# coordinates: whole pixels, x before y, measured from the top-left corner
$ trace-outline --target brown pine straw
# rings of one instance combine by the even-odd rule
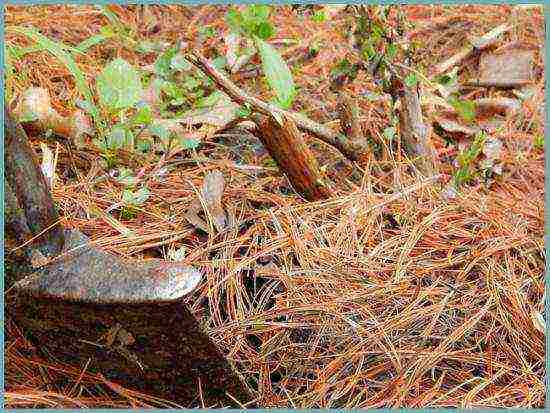
[[[185,262],[203,270],[203,283],[187,302],[211,336],[257,394],[260,406],[313,408],[412,407],[543,407],[545,399],[544,336],[533,317],[544,312],[544,151],[533,144],[535,134],[543,134],[544,84],[541,55],[536,53],[534,95],[523,103],[524,117],[512,117],[496,135],[504,143],[503,175],[486,183],[478,179],[453,200],[441,195],[441,184],[450,178],[458,148],[437,138],[442,177],[422,182],[412,171],[409,161],[381,138],[383,129],[389,125],[387,102],[360,99],[362,127],[386,144],[379,159],[372,159],[363,182],[352,181],[338,165],[341,160],[333,150],[311,143],[321,163],[326,164],[329,178],[339,182],[337,198],[309,204],[291,191],[285,178],[260,154],[251,154],[250,148],[258,142],[250,138],[231,138],[205,143],[195,155],[137,159],[121,155],[122,163],[140,175],[152,194],[132,220],[120,217],[122,188],[97,164],[98,152],[91,148],[74,154],[80,179],[62,174],[72,169],[66,149],[60,151],[54,197],[67,227],[81,229],[98,245],[115,254],[136,259],[168,256],[169,250],[186,246]],[[43,357],[9,318],[5,323],[6,407],[178,407],[171,403],[125,389],[80,365],[59,365]],[[480,34],[514,16],[516,27],[500,41],[523,41],[543,45],[543,16],[539,9],[516,12],[513,6],[410,6],[403,8],[416,26],[413,38],[422,43],[422,63],[434,64],[453,54],[468,34]],[[319,24],[308,18],[298,19],[290,7],[280,7],[274,16],[278,39],[297,38],[306,45],[312,38],[323,42],[318,56],[302,64],[295,78],[301,89],[295,108],[321,123],[335,120],[336,96],[329,91],[330,63],[352,54],[343,33],[346,22],[344,14]],[[172,42],[182,37],[206,53],[210,48],[223,49],[219,39],[198,40],[198,28],[209,24],[221,29],[226,6],[181,7],[151,6],[161,26],[157,33],[147,32],[136,6],[115,6],[114,11],[142,38]],[[98,32],[107,20],[92,6],[7,7],[6,24],[33,25],[49,36],[73,45]],[[215,169],[223,172],[226,182],[223,205],[239,224],[213,237],[197,233],[184,218],[206,173]],[[35,83],[50,90],[55,109],[64,114],[77,93],[70,74],[47,53],[31,53],[15,66],[24,75],[8,81],[16,94]],[[155,55],[138,55],[119,40],[92,48],[77,61],[91,80],[113,56],[121,56],[138,66],[154,63]],[[371,88],[372,80],[363,73],[345,89],[356,96]],[[238,85],[268,101],[269,93],[258,79],[249,79]],[[479,90],[472,97],[497,97],[502,91]],[[24,39],[8,34],[7,42],[26,46]],[[473,62],[464,62],[464,74],[476,67]]]

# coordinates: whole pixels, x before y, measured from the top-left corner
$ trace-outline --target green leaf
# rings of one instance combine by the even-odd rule
[[[188,90],[188,91],[192,91],[196,89],[200,86],[201,86],[201,82],[194,77],[192,76],[185,76],[182,83],[182,87]]]
[[[237,32],[241,31],[242,27],[243,18],[241,13],[237,10],[233,8],[227,12],[226,17],[226,21],[227,23],[233,31]]]
[[[94,35],[83,41],[76,46],[76,49],[83,53],[84,52],[90,48],[103,42],[109,38],[113,36],[112,35],[99,33]]]
[[[189,71],[193,68],[192,64],[187,61],[182,54],[175,54],[172,58],[170,62],[170,69],[174,70],[175,71]]]
[[[449,102],[457,112],[460,117],[466,121],[471,123],[475,120],[475,116],[476,106],[474,101],[468,100],[460,100],[456,97],[452,97]]]
[[[126,129],[121,125],[117,123],[106,136],[107,142],[107,148],[111,150],[117,150],[122,148],[126,145],[127,141],[126,136]]]
[[[113,112],[130,108],[134,106],[141,98],[143,93],[141,81],[140,77],[136,69],[123,59],[117,58],[106,66],[97,78],[96,83],[100,101],[103,107]]]
[[[204,37],[209,38],[215,37],[216,35],[216,31],[214,27],[210,26],[204,26],[199,29],[199,34]]]
[[[474,162],[481,153],[487,136],[483,131],[482,131],[477,134],[472,143],[469,147],[458,154],[457,161],[459,165],[459,169],[454,173],[453,178],[456,189],[461,185],[470,181],[474,178],[475,172],[471,169]]]
[[[385,30],[378,24],[377,23],[373,23],[371,29],[371,40],[375,42],[379,41],[383,36],[385,34]]]
[[[265,40],[273,35],[274,31],[273,26],[269,23],[268,19],[270,11],[270,7],[265,5],[249,5],[240,12],[234,8],[228,11],[226,15],[226,22],[234,32],[241,33],[250,38],[257,37]]]
[[[107,37],[112,37],[116,36],[116,34],[115,30],[112,26],[108,25],[104,26],[103,25],[100,29],[100,34],[101,34]]]
[[[275,49],[269,44],[257,37],[254,38],[262,61],[262,67],[269,85],[274,90],[278,103],[282,108],[287,109],[291,106],[296,94],[296,91],[291,73],[286,63]]]
[[[136,144],[137,149],[141,152],[144,153],[148,153],[151,148],[151,142],[148,140],[143,139],[139,139]]]
[[[148,105],[143,105],[143,106],[139,108],[139,109],[132,119],[132,124],[137,125],[147,125],[151,123],[152,121],[152,111],[150,106]]]
[[[182,246],[176,250],[170,250],[168,255],[171,260],[174,261],[181,261],[185,258],[186,250],[186,246]]]
[[[368,60],[370,60],[377,56],[376,49],[375,49],[373,44],[369,42],[365,44],[364,45],[362,49],[362,56]]]
[[[150,194],[150,192],[147,187],[141,187],[134,195],[134,200],[137,205],[143,204],[149,198]]]
[[[223,93],[219,91],[214,91],[209,95],[205,97],[198,99],[194,106],[197,108],[211,107],[215,105],[223,95]]]
[[[236,112],[236,116],[240,118],[247,118],[251,115],[252,111],[249,105],[244,105],[237,108]]]
[[[90,102],[86,100],[77,99],[75,102],[75,106],[78,108],[82,109],[82,110],[91,115],[93,114],[93,111],[95,107],[90,105]]]
[[[389,44],[386,51],[386,55],[388,60],[392,60],[396,55],[398,50],[397,46],[394,44]]]
[[[223,71],[225,67],[227,64],[227,60],[225,56],[219,56],[211,60],[211,64],[217,69],[221,71]]]
[[[334,77],[335,76],[342,74],[349,74],[352,70],[352,66],[349,60],[344,58],[338,62],[336,66],[331,69],[331,73]]]
[[[133,174],[131,170],[127,168],[123,167],[122,167],[118,169],[119,173],[117,177],[115,178],[117,182],[124,185],[129,187],[137,184],[138,180]]]
[[[446,74],[436,77],[436,81],[444,86],[453,86],[457,83],[458,79],[458,67],[455,66],[452,71]]]
[[[150,195],[150,191],[146,187],[142,187],[137,191],[133,191],[129,189],[124,189],[122,196],[122,200],[126,205],[131,206],[137,206],[142,204],[147,201]]]
[[[410,73],[404,78],[404,82],[407,87],[411,88],[415,86],[418,82],[418,80],[415,73]]]
[[[384,129],[383,133],[385,138],[390,141],[393,139],[396,133],[396,128],[394,127],[388,127]]]
[[[170,132],[165,126],[158,122],[154,123],[148,127],[149,132],[154,136],[155,136],[159,138],[163,141],[167,141],[168,140],[170,136]]]
[[[312,20],[313,21],[317,23],[321,23],[325,21],[326,19],[326,15],[324,11],[323,10],[319,10],[318,12],[317,10],[311,18]]]
[[[181,147],[187,150],[195,149],[199,147],[200,145],[200,141],[196,139],[184,138],[180,138],[180,143]]]
[[[155,73],[159,76],[164,78],[168,78],[172,73],[171,66],[172,60],[176,55],[177,51],[177,47],[171,47],[163,53],[158,57],[154,64]]]
[[[95,138],[95,139],[92,140],[92,143],[99,149],[103,152],[106,152],[108,149],[104,140]]]
[[[243,15],[245,18],[254,19],[261,20],[259,21],[265,20],[269,17],[270,9],[270,7],[266,5],[251,5],[246,7],[244,13],[243,11]]]
[[[264,40],[266,40],[273,36],[275,30],[271,24],[272,23],[266,22],[261,22],[256,28],[255,33],[258,37]]]

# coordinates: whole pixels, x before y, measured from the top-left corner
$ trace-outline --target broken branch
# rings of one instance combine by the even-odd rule
[[[335,132],[328,128],[300,114],[283,110],[276,106],[266,103],[261,100],[246,93],[233,83],[229,78],[214,67],[205,57],[198,53],[194,52],[187,55],[185,58],[215,82],[217,86],[221,89],[232,99],[236,102],[242,105],[247,104],[259,113],[270,116],[278,114],[284,115],[293,121],[298,128],[311,133],[324,142],[336,148],[348,159],[354,161],[364,158],[368,152],[368,148],[364,146],[350,141],[344,136]]]
[[[332,195],[331,191],[322,181],[317,162],[315,158],[306,144],[301,134],[292,120],[283,114],[281,124],[272,116],[268,116],[267,119],[261,119],[257,122],[259,126],[258,131],[259,138],[270,154],[285,173],[294,189],[305,198],[310,201],[315,201],[328,198]]]

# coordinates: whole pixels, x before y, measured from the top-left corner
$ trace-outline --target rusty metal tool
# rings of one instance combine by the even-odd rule
[[[117,384],[170,401],[184,407],[253,407],[252,396],[246,384],[195,319],[182,299],[200,286],[201,274],[199,270],[177,263],[160,260],[125,261],[96,247],[79,231],[62,229],[50,194],[24,130],[5,112],[5,147],[6,233],[23,246],[24,256],[19,262],[8,254],[6,262],[6,316],[12,318],[25,334],[47,358],[71,364],[87,365],[90,371],[100,372],[106,379]],[[29,261],[38,254],[44,259],[37,264]]]

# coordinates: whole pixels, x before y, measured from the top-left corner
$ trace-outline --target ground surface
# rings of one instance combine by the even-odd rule
[[[443,196],[439,185],[423,184],[395,144],[374,158],[362,183],[342,179],[341,155],[309,138],[330,179],[341,180],[335,199],[309,204],[296,195],[255,138],[226,134],[205,140],[195,153],[182,152],[168,159],[155,154],[138,158],[121,156],[118,163],[144,175],[151,195],[131,217],[121,214],[122,189],[114,180],[97,179],[109,172],[100,161],[100,152],[91,146],[74,152],[72,161],[65,147],[60,145],[53,194],[67,227],[78,228],[112,253],[134,258],[163,257],[185,245],[185,261],[203,270],[204,283],[188,302],[213,339],[235,363],[257,395],[260,405],[274,407],[542,407],[544,403],[544,334],[540,319],[544,309],[544,150],[542,145],[544,110],[544,23],[541,9],[503,6],[416,6],[403,9],[415,27],[410,36],[420,43],[420,66],[432,81],[432,67],[458,51],[468,35],[480,35],[504,22],[515,26],[498,40],[497,48],[512,43],[526,43],[535,49],[534,80],[518,114],[507,116],[491,136],[502,142],[501,173],[471,180],[455,197]],[[98,407],[163,406],[161,402],[122,389],[92,397],[86,389],[106,387],[98,377],[75,366],[55,365],[40,358],[11,320],[6,320],[6,407]],[[275,7],[273,15],[278,50],[288,59],[316,42],[320,53],[297,63],[292,72],[300,91],[293,107],[319,122],[335,126],[337,95],[330,90],[330,71],[336,61],[354,53],[345,34],[350,23],[344,10],[321,22],[312,21],[310,8]],[[131,31],[133,40],[172,43],[179,39],[207,54],[225,49],[220,36],[228,30],[223,18],[228,7],[118,6],[111,8]],[[73,46],[97,33],[109,21],[97,7],[69,6],[7,7],[6,25],[32,25],[51,38]],[[49,89],[54,110],[68,115],[78,94],[72,75],[50,54],[42,51],[29,53],[14,62],[15,74],[6,80],[11,105],[30,85]],[[217,168],[225,176],[224,208],[233,211],[239,224],[235,229],[211,237],[191,226],[183,214],[195,199],[205,174]],[[159,52],[137,53],[128,41],[113,37],[76,59],[90,82],[113,57],[122,57],[139,68],[154,63]],[[383,142],[382,130],[390,124],[385,99],[366,99],[376,88],[364,72],[344,89],[359,98],[361,127]],[[433,131],[444,185],[456,171],[455,158],[468,138],[445,139]],[[264,81],[253,73],[232,75],[234,82],[259,97],[271,98]],[[510,96],[510,91],[476,87],[467,93],[470,98]],[[468,79],[477,70],[479,55],[462,62],[458,80]],[[9,32],[6,39],[9,45],[29,46],[27,39]],[[428,123],[439,113],[427,103],[424,112]],[[39,135],[31,138],[40,156]],[[218,34],[208,36],[206,25]],[[57,143],[47,141],[53,152]],[[247,73],[259,62],[254,59]]]

